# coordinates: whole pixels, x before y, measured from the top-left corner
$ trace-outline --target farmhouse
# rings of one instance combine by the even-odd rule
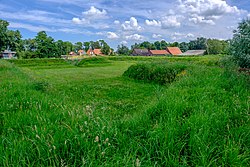
[[[177,47],[167,47],[167,51],[172,55],[178,55],[182,54],[181,50]]]
[[[87,51],[87,55],[94,56],[99,55],[104,56],[104,55],[101,51],[101,49],[90,49]]]
[[[9,50],[5,50],[5,51],[1,53],[0,58],[7,59],[15,59],[18,58],[14,55],[17,53]]]
[[[133,49],[132,55],[135,56],[151,56],[152,55],[150,51],[147,49]]]
[[[170,55],[170,53],[166,50],[150,50],[150,54],[153,56],[159,56]]]
[[[79,50],[78,52],[78,56],[79,54],[81,56],[86,54],[85,50]]]
[[[70,56],[75,56],[76,54],[76,53],[72,51],[72,52],[69,53]]]
[[[201,56],[205,54],[206,50],[189,50],[185,52],[179,55],[188,56]]]

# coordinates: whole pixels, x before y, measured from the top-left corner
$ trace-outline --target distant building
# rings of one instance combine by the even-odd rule
[[[101,49],[90,49],[87,51],[87,55],[94,56],[100,55],[103,56],[105,55],[101,52]]]
[[[188,56],[201,56],[205,54],[206,50],[189,50],[185,52],[179,55]]]
[[[152,55],[148,49],[133,49],[132,55],[135,56],[151,56]]]
[[[79,50],[78,52],[78,56],[79,54],[81,56],[86,54],[85,50]]]
[[[9,50],[5,50],[5,51],[1,53],[0,58],[5,59],[17,59],[16,54],[17,53]]]
[[[166,51],[167,50],[171,55],[178,55],[182,54],[181,50],[177,47],[167,47]]]
[[[166,50],[150,50],[151,55],[154,56],[161,56],[170,55],[170,53]]]
[[[76,53],[72,51],[72,52],[69,53],[70,56],[75,56],[76,54]]]

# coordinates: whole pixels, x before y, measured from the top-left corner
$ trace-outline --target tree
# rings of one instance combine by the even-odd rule
[[[74,45],[74,51],[77,52],[78,52],[78,51],[83,49],[83,43],[81,42],[76,42]]]
[[[248,20],[244,20],[240,23],[239,24],[237,30],[234,31],[234,36],[231,42],[230,50],[234,60],[240,67],[245,68],[250,68],[250,19],[246,19]]]
[[[206,50],[207,46],[206,47],[207,43],[207,39],[203,37],[199,37],[201,38],[198,38],[195,40],[189,42],[189,49],[192,50]]]
[[[130,55],[130,51],[128,47],[122,44],[121,47],[119,44],[117,48],[117,53],[121,55]]]
[[[56,46],[53,38],[48,36],[47,35],[45,31],[40,31],[42,32],[39,32],[35,38],[35,39],[37,46],[36,52],[39,58],[45,58],[54,57],[58,57],[60,56],[57,51],[56,48]]]
[[[90,42],[84,42],[83,45],[86,52],[89,50],[90,46]]]
[[[185,51],[189,50],[189,44],[185,42],[183,42],[179,44],[180,50],[183,52],[187,52]]]
[[[210,54],[225,54],[227,51],[228,46],[228,42],[223,40],[213,39],[208,39],[207,42],[207,53]]]
[[[2,51],[6,49],[7,49],[6,42],[7,44],[8,39],[7,30],[8,32],[7,26],[8,28],[9,24],[7,21],[1,20],[0,21],[0,51]]]
[[[103,45],[101,49],[101,52],[105,55],[109,55],[111,51],[111,49],[109,45],[105,42],[104,44],[103,42]]]

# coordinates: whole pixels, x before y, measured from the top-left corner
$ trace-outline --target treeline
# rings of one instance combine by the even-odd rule
[[[110,47],[107,43],[103,40],[84,42],[77,42],[74,44],[68,41],[64,41],[60,40],[57,41],[51,37],[47,35],[48,34],[44,31],[38,32],[34,39],[26,39],[22,40],[22,36],[20,32],[17,30],[18,31],[13,31],[8,29],[9,24],[7,21],[1,20],[0,21],[0,51],[9,50],[16,51],[19,58],[49,58],[53,57],[58,58],[62,55],[67,55],[72,51],[76,53],[80,50],[84,50],[86,51],[86,53],[89,48],[96,49],[101,49],[102,53],[107,55],[111,54],[113,50]]]
[[[131,50],[127,47],[123,45],[118,45],[117,52],[118,54],[129,55],[133,49],[141,49],[160,50],[164,50],[168,47],[178,47],[180,48],[182,52],[184,52],[188,50],[206,50],[206,53],[209,54],[228,54],[229,52],[229,45],[230,41],[228,40],[209,39],[203,38],[205,37],[201,37],[194,40],[192,40],[188,42],[183,42],[179,43],[177,42],[169,43],[163,40],[161,41],[157,41],[153,43],[151,43],[147,41],[145,41],[141,43],[135,43],[135,44],[131,46]]]

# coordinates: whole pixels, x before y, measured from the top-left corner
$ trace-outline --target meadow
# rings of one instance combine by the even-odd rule
[[[223,63],[224,56],[184,57],[129,57],[121,56],[111,57],[66,61],[59,59],[7,60],[0,60],[0,166],[116,166],[250,166],[250,81],[249,76],[238,72],[231,63]],[[164,63],[180,63],[186,66],[185,72],[174,81],[166,84],[160,84],[132,79],[122,75],[132,64],[159,62]]]

